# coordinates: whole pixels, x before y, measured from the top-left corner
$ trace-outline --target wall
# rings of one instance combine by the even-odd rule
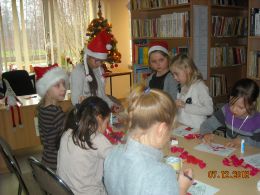
[[[104,4],[103,4],[105,12],[104,14],[108,20],[108,22],[112,23],[112,32],[118,42],[117,45],[118,49],[122,56],[121,60],[122,62],[118,68],[111,69],[114,72],[118,72],[128,70],[130,63],[131,63],[130,58],[130,38],[131,40],[130,33],[130,15],[128,7],[128,0],[103,0]],[[113,78],[113,96],[119,98],[123,98],[127,97],[130,91],[129,76],[122,76]],[[109,81],[107,81],[106,92],[110,95],[109,89],[110,91]]]

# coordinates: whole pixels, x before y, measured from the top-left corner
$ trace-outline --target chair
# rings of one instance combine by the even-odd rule
[[[10,172],[15,173],[16,176],[19,182],[18,193],[18,195],[20,195],[22,194],[22,190],[26,195],[29,195],[29,192],[27,187],[22,177],[22,174],[18,163],[14,155],[13,154],[11,149],[9,145],[4,139],[0,137],[0,153],[2,154],[3,158],[5,161],[7,166],[10,171]]]
[[[73,195],[73,193],[66,183],[56,174],[55,175],[54,171],[44,165],[35,158],[34,157],[30,157],[28,160],[31,167],[32,167],[33,173],[35,179],[38,183],[42,189],[46,194],[57,195],[55,194],[68,195]]]
[[[23,70],[16,70],[12,71],[4,72],[2,75],[2,79],[7,79],[17,96],[28,95],[35,94],[36,92],[36,90],[34,86],[33,85],[34,81],[32,79],[29,75],[27,71]],[[3,88],[4,86],[4,92],[6,89],[6,87],[4,83]]]

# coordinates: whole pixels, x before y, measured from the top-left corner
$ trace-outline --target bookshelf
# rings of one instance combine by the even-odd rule
[[[150,42],[157,41],[164,41],[168,43],[170,55],[175,55],[178,53],[183,52],[188,53],[192,56],[192,17],[189,16],[192,14],[192,3],[187,0],[170,1],[166,0],[158,0],[154,1],[146,0],[131,0],[131,12],[132,46],[132,58],[134,77],[134,82],[139,83],[143,82],[149,75],[152,72],[148,65],[148,46]]]
[[[248,77],[257,81],[260,86],[260,1],[256,0],[249,0],[248,13],[249,22],[248,35],[249,33],[248,40],[248,64],[247,75]]]
[[[247,66],[246,67],[247,62],[248,38],[248,1],[242,0],[235,0],[231,1],[227,0],[211,0],[209,3],[209,47],[208,60],[209,72],[208,70],[210,93],[213,97],[214,103],[226,102],[231,88],[236,81],[241,78],[246,76]]]

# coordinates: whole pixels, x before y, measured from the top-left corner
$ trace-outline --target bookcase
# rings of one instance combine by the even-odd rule
[[[209,82],[210,94],[212,95],[214,103],[226,102],[231,88],[236,81],[241,78],[246,76],[247,52],[248,24],[248,1],[242,0],[211,0],[209,6],[209,27],[209,54],[208,58],[209,72]]]
[[[252,1],[244,0],[141,0],[131,0],[131,16],[132,38],[132,58],[134,74],[134,81],[138,83],[145,79],[150,72],[148,65],[148,45],[150,41],[161,40],[168,42],[171,55],[181,52],[185,52],[192,56],[197,66],[202,73],[205,81],[209,87],[214,103],[226,102],[231,88],[236,81],[241,78],[246,77],[248,69],[247,64],[249,60],[247,56],[249,51],[257,51],[259,48],[259,63],[260,61],[260,46],[255,42],[260,40],[260,36],[248,36],[249,33],[248,26],[249,11],[253,1],[255,7],[260,7],[260,1],[256,0]]]
[[[248,63],[247,76],[252,79],[253,79],[258,82],[259,86],[260,84],[260,1],[258,0],[249,0],[248,13],[249,22],[248,35],[249,33],[248,40]]]

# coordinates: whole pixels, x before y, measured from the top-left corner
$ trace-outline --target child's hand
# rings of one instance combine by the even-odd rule
[[[80,96],[79,99],[79,105],[85,98],[86,100],[86,96]]]
[[[241,145],[241,139],[239,138],[237,138],[231,141],[224,145],[227,147],[239,148]]]
[[[184,108],[185,104],[185,102],[179,99],[178,99],[175,101],[177,108]]]
[[[187,169],[183,170],[185,171],[180,171],[179,178],[179,184],[180,194],[183,195],[181,194],[186,194],[188,189],[193,183],[193,174],[191,169],[189,168]]]
[[[203,139],[202,137],[203,142],[207,144],[211,144],[211,142],[212,142],[214,138],[214,134],[210,133],[203,135]]]

